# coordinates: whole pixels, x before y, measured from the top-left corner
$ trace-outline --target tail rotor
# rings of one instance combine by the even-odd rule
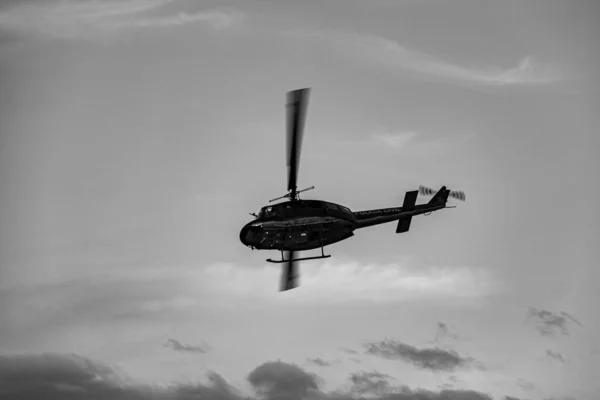
[[[464,192],[462,191],[455,191],[453,190],[448,192],[448,197],[461,201],[466,201],[466,196]],[[430,188],[423,186],[419,186],[419,193],[422,195],[431,196],[435,196],[438,192]],[[440,191],[442,190],[446,190],[445,185]]]

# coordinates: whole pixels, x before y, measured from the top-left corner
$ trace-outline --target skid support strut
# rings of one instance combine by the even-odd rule
[[[283,255],[283,251],[281,251],[281,260],[276,260],[270,259],[270,258],[266,260],[267,262],[276,263],[282,263],[290,261],[300,261],[318,259],[328,258],[332,256],[330,255],[325,255],[323,245],[321,248],[322,255],[320,256],[309,257],[297,258],[289,260],[285,260]]]

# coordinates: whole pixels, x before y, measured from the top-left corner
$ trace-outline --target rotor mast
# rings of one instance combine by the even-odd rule
[[[298,191],[294,190],[293,192],[291,191],[287,194],[277,198],[268,201],[271,202],[285,198],[287,198],[291,200],[291,201],[295,201],[300,199],[298,195],[303,192],[311,190],[315,188],[315,186],[311,186],[311,187],[303,189]]]

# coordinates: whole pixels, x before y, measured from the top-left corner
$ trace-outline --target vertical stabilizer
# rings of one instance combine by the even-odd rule
[[[428,203],[428,205],[434,206],[445,205],[447,201],[450,191],[445,187],[447,186],[443,186],[433,197]]]

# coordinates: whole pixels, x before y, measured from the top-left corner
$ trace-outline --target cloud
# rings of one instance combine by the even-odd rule
[[[457,369],[476,365],[474,358],[460,356],[458,353],[452,350],[445,350],[437,347],[433,348],[424,348],[420,349],[396,340],[386,339],[380,342],[365,343],[366,353],[391,360],[401,360],[414,365],[419,368],[434,371],[453,371]]]
[[[202,353],[202,354],[206,353],[209,349],[207,345],[202,346],[198,346],[183,344],[177,340],[168,338],[162,347],[170,348],[176,351],[185,352],[198,353]]]
[[[282,362],[268,362],[256,367],[246,378],[258,396],[247,395],[227,382],[225,378],[214,372],[210,372],[204,382],[179,382],[159,385],[138,382],[132,379],[116,367],[97,361],[71,354],[37,354],[33,355],[0,355],[0,398],[30,399],[49,398],[57,400],[87,399],[140,400],[185,400],[189,399],[234,400],[363,400],[365,394],[371,394],[370,398],[374,400],[493,400],[489,395],[471,390],[452,390],[432,391],[420,389],[412,389],[405,385],[394,387],[389,385],[388,389],[383,390],[385,384],[378,386],[376,382],[390,381],[391,377],[375,372],[350,374],[350,381],[354,384],[347,390],[342,390],[326,393],[319,389],[319,377],[306,371],[295,365]],[[382,389],[379,393],[377,387]]]
[[[539,63],[531,56],[524,56],[515,67],[504,68],[496,66],[481,67],[473,66],[461,66],[403,46],[396,41],[373,35],[336,31],[293,31],[287,33],[293,37],[308,39],[315,39],[333,46],[338,51],[362,62],[371,64],[379,68],[387,68],[393,70],[400,69],[446,80],[455,83],[470,84],[499,87],[501,86],[538,85],[551,83],[561,78],[556,69]]]
[[[543,336],[555,336],[559,334],[565,335],[569,335],[569,326],[572,322],[582,327],[582,325],[579,321],[569,314],[565,312],[556,313],[546,310],[534,308],[529,308],[527,318],[535,325],[535,329]]]
[[[204,22],[216,29],[229,27],[239,20],[240,14],[232,10],[217,9],[188,12],[173,12],[164,7],[176,0],[112,0],[104,1],[92,0],[84,1],[66,0],[62,1],[54,0],[37,1],[33,0],[20,1],[0,9],[0,31],[54,38],[68,39],[96,37],[100,34],[114,33],[133,28],[154,28],[179,26],[196,22]]]
[[[352,387],[351,392],[362,394],[382,394],[390,392],[391,389],[390,382],[394,378],[389,375],[375,371],[371,372],[366,372],[362,372],[352,373],[349,378],[353,386]]]

